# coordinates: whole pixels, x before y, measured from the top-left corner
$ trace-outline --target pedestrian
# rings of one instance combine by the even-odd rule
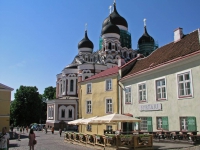
[[[51,132],[52,130],[52,134],[54,134],[54,127],[52,127]]]
[[[45,131],[47,135],[47,127],[45,127]]]
[[[22,128],[24,134],[25,127],[24,129],[24,125]]]
[[[9,136],[6,132],[6,128],[4,126],[2,129],[2,133],[0,135],[0,150],[5,150],[9,149]]]
[[[22,133],[22,127],[20,127],[20,133]]]
[[[26,128],[27,134],[28,132],[28,125]]]
[[[30,150],[34,150],[34,141],[37,141],[35,140],[36,136],[35,138],[35,132],[34,134],[33,129],[31,129],[29,135],[29,143],[28,144],[30,148]],[[36,144],[36,143],[35,142],[35,144]]]
[[[61,138],[62,131],[61,127],[59,130],[60,136]]]

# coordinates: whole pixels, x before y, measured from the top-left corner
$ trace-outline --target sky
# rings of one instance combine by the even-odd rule
[[[94,43],[94,51],[97,51],[99,47],[99,39],[104,19],[109,16],[109,6],[113,4],[113,0],[36,0],[32,1],[22,0],[0,0],[0,83],[8,86],[14,88],[12,92],[11,100],[14,100],[14,94],[20,85],[29,86],[36,86],[40,94],[43,94],[45,88],[51,86],[56,87],[56,75],[60,73],[64,67],[71,63],[76,55],[78,54],[78,44],[83,37],[84,37],[85,25],[87,23],[88,38]],[[183,28],[183,33],[187,34],[199,28],[200,28],[199,10],[200,2],[199,0],[116,0],[117,12],[128,21],[128,30],[131,34],[132,40],[132,49],[137,49],[137,44],[138,40],[142,35],[144,31],[144,24],[143,19],[146,18],[147,31],[158,43],[160,47],[173,41],[174,30],[179,27]]]

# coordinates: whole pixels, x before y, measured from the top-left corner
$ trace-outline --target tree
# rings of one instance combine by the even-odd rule
[[[16,90],[15,97],[15,98],[11,105],[11,122],[13,122],[15,126],[16,125],[25,126],[35,122],[38,124],[41,118],[42,106],[42,99],[40,95],[36,86],[20,86],[20,88]]]
[[[51,100],[56,98],[56,87],[48,86],[50,87],[45,88],[43,96],[45,100]]]

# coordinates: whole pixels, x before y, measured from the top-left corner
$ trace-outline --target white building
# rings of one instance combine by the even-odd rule
[[[179,28],[174,31],[174,41],[159,48],[147,57],[137,60],[135,64],[122,66],[121,71],[122,73],[127,70],[130,69],[129,73],[125,75],[122,74],[122,78],[120,81],[123,89],[122,113],[128,113],[143,120],[139,125],[124,124],[123,130],[139,130],[148,132],[161,130],[176,131],[200,131],[200,96],[199,92],[200,86],[200,29],[196,30],[188,34],[184,35],[181,28]]]

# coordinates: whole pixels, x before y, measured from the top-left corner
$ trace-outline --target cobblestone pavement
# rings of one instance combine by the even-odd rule
[[[62,133],[62,136],[59,135],[58,131],[54,131],[56,132],[53,134],[49,131],[46,135],[45,132],[39,131],[34,131],[36,135],[37,144],[36,144],[34,149],[37,150],[94,150],[94,149],[86,147],[81,146],[79,145],[75,145],[68,143],[64,142],[64,133]],[[20,139],[20,141],[17,140],[17,136],[16,135],[16,139],[10,139],[10,146],[9,150],[29,150],[28,141],[28,133],[23,133],[25,134],[21,134]],[[9,135],[12,136],[12,134]],[[19,133],[18,131],[17,133]]]
[[[62,136],[59,135],[58,131],[54,131],[56,132],[53,134],[49,131],[46,135],[45,132],[39,131],[35,131],[37,143],[35,146],[35,150],[93,150],[97,149],[97,148],[88,147],[80,145],[75,145],[70,143],[64,142],[64,133],[62,133]],[[28,133],[21,134],[21,136],[20,141],[17,140],[17,136],[16,134],[15,139],[11,138],[10,141],[10,149],[8,150],[29,150],[28,141]],[[178,149],[187,148],[183,150],[199,150],[200,148],[199,146],[198,149],[190,149],[192,145],[183,143],[179,144],[175,143],[162,143],[154,142],[153,145],[153,150],[164,149],[162,150],[174,149]],[[98,148],[98,149],[99,150],[103,150],[103,148]],[[12,133],[10,135],[12,138]],[[19,133],[18,131],[17,133]]]

